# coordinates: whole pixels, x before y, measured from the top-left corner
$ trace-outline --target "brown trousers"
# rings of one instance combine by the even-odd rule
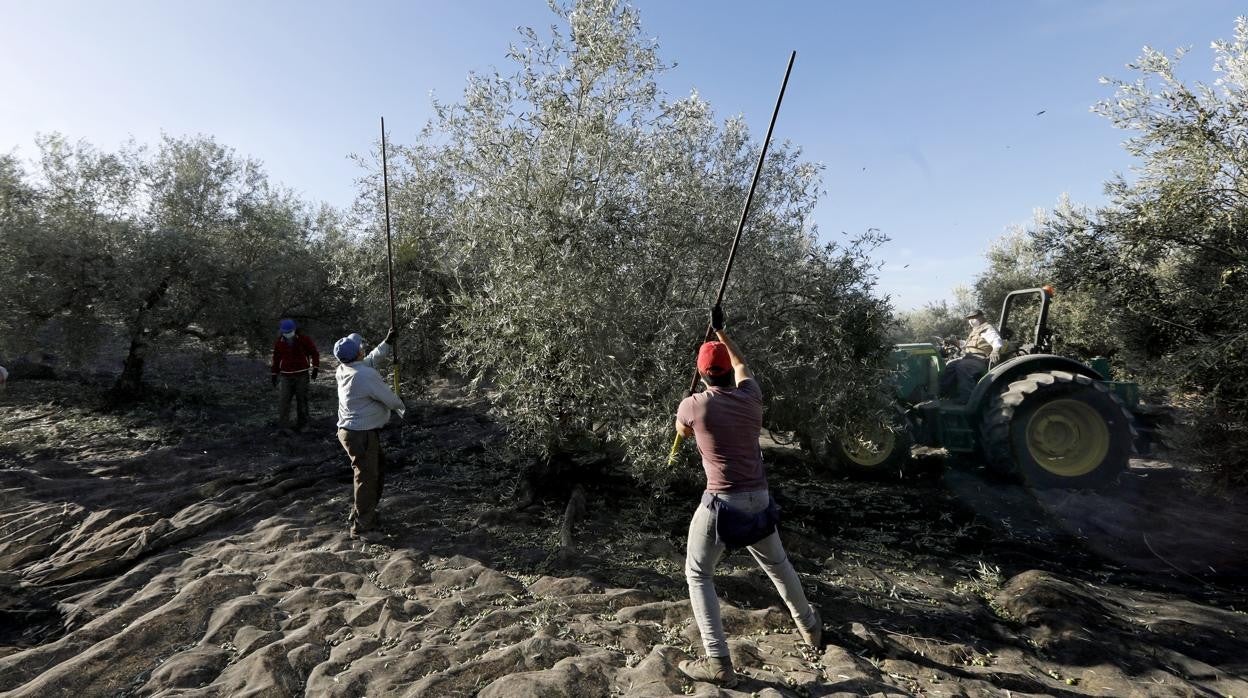
[[[337,433],[340,442],[348,454],[353,469],[354,483],[353,491],[354,503],[351,519],[353,530],[365,531],[374,527],[377,522],[377,507],[384,484],[382,472],[384,465],[384,455],[381,449],[378,430],[357,431],[340,428]]]

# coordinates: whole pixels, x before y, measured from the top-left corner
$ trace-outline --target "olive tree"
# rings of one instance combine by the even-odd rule
[[[1106,302],[1113,329],[1128,358],[1195,403],[1198,429],[1191,443],[1230,478],[1243,481],[1248,470],[1248,364],[1242,359],[1248,343],[1248,321],[1243,311],[1248,292],[1248,152],[1243,137],[1248,131],[1248,19],[1237,20],[1233,40],[1214,42],[1216,82],[1187,85],[1174,74],[1181,51],[1173,57],[1148,48],[1132,67],[1138,74],[1137,80],[1105,80],[1116,89],[1114,97],[1097,105],[1095,110],[1132,134],[1125,146],[1138,160],[1134,179],[1119,176],[1107,184],[1112,203],[1091,215],[1058,215],[1038,233],[1037,239],[1053,252],[1058,283],[1095,294]]]
[[[589,449],[618,454],[638,478],[658,486],[674,477],[664,463],[675,407],[687,387],[693,360],[760,147],[739,117],[721,122],[698,94],[671,100],[658,89],[655,78],[664,68],[654,42],[643,38],[637,11],[613,0],[589,0],[553,8],[564,25],[545,38],[528,29],[508,52],[516,72],[471,75],[461,102],[436,104],[437,115],[417,144],[401,149],[395,197],[402,278],[419,290],[408,298],[442,323],[437,327],[449,364],[492,390],[515,447],[546,462]],[[878,240],[867,236],[842,246],[819,243],[809,216],[819,194],[820,166],[802,160],[800,149],[785,143],[772,146],[725,301],[731,324],[770,398],[768,420],[774,428],[808,434],[842,428],[878,403],[887,354],[882,332],[891,319],[887,303],[871,294],[874,282],[869,256]],[[363,208],[377,210],[371,186]]]

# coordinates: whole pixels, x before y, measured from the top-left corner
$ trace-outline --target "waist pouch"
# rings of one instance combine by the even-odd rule
[[[748,513],[732,506],[713,493],[705,493],[703,499],[703,504],[711,508],[716,514],[715,535],[717,543],[721,543],[730,549],[743,548],[758,542],[772,534],[780,520],[780,508],[770,494],[767,507],[757,512]]]

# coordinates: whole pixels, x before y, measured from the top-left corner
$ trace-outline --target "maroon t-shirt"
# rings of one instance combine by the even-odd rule
[[[759,442],[763,411],[762,394],[757,382],[751,378],[743,381],[734,388],[709,387],[706,391],[686,397],[678,406],[677,419],[686,426],[692,427],[707,479],[707,491],[717,493],[758,491],[768,489]]]

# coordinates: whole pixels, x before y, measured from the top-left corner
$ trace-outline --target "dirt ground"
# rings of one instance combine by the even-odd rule
[[[1117,488],[1101,493],[1054,491],[1036,494],[927,455],[914,476],[892,483],[853,482],[778,447],[767,449],[773,492],[784,510],[783,540],[824,619],[826,646],[813,651],[802,646],[768,581],[743,552],[726,559],[717,580],[735,663],[746,679],[733,691],[685,680],[675,665],[701,651],[683,579],[684,536],[697,498],[686,492],[657,498],[616,477],[590,486],[588,517],[575,529],[575,550],[557,547],[565,501],[558,495],[514,511],[515,471],[500,462],[501,431],[481,404],[442,383],[412,402],[420,417],[385,434],[389,458],[402,468],[388,474],[382,506],[386,537],[368,543],[347,537],[350,470],[333,434],[334,389],[325,377],[313,389],[314,423],[301,437],[275,437],[270,392],[260,367],[242,362],[191,375],[141,406],[118,412],[98,408],[95,387],[72,381],[14,380],[0,398],[0,693],[13,696],[178,695],[487,696],[723,695],[742,696],[1248,696],[1248,506],[1202,489],[1196,472],[1154,460],[1136,460]]]

